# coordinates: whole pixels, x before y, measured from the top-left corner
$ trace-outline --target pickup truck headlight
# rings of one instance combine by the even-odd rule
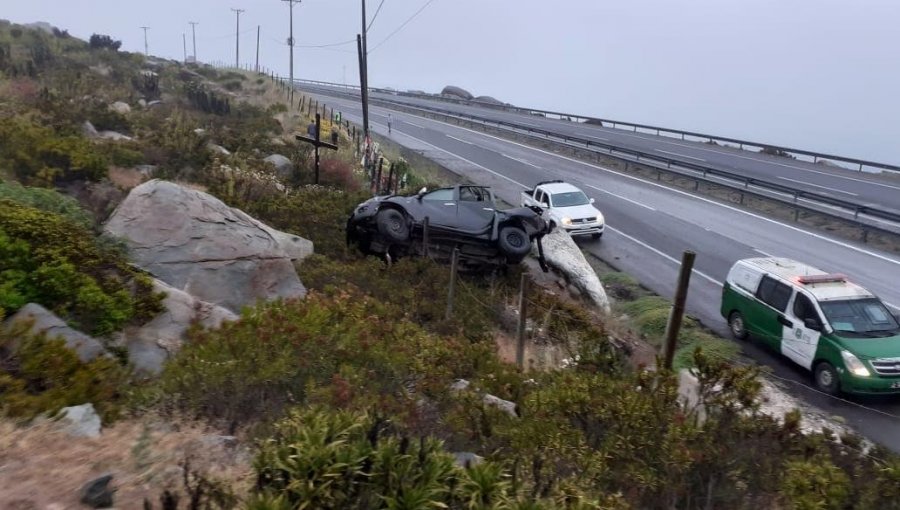
[[[596,221],[601,224],[603,224],[605,221],[604,217],[602,214],[598,214],[596,218]]]
[[[560,222],[564,225],[568,225],[567,226],[572,224],[572,222],[571,218],[567,217],[563,217]]]
[[[870,376],[870,372],[862,362],[853,354],[848,351],[842,349],[841,355],[848,370],[854,375],[861,377],[866,377]]]

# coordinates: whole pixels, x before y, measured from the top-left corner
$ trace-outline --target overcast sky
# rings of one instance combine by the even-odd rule
[[[408,25],[380,44],[429,0],[386,0],[369,33],[370,85],[436,92],[449,84],[520,105],[705,132],[900,164],[900,0],[434,0]],[[92,33],[105,33],[123,41],[123,50],[143,51],[142,25],[149,26],[150,54],[182,59],[182,32],[191,51],[190,21],[197,21],[197,54],[201,61],[235,61],[235,16],[230,8],[241,8],[241,62],[254,63],[257,25],[261,26],[260,64],[288,74],[288,4],[279,0],[0,0],[0,16],[17,22],[47,21],[85,39]],[[305,0],[294,8],[295,77],[359,83],[355,38],[361,27],[360,0]],[[370,20],[382,0],[367,0]],[[326,48],[299,48],[345,42],[353,43]]]

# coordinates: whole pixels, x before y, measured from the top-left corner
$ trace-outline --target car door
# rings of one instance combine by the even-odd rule
[[[822,325],[822,320],[811,298],[801,291],[797,289],[784,315],[792,324],[791,328],[784,324],[782,334],[782,353],[786,356],[807,369],[811,369],[819,342],[822,333],[806,326],[806,319],[813,321],[818,325]]]
[[[784,327],[792,327],[793,323],[784,316],[793,291],[792,287],[765,274],[761,279],[755,295],[759,302],[757,306],[748,307],[746,320],[747,324],[753,326],[752,333],[766,341],[769,345],[777,350],[781,351]]]
[[[419,201],[418,221],[423,221],[425,217],[429,217],[429,224],[434,226],[445,227],[454,227],[457,221],[457,202],[454,188],[441,188],[424,194]]]
[[[470,186],[460,186],[459,190],[459,200],[457,206],[457,225],[459,230],[472,233],[489,231],[493,225],[495,210],[494,205],[491,200],[490,194],[484,187]]]

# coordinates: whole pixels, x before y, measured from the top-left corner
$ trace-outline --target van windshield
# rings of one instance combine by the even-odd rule
[[[566,207],[584,205],[589,203],[587,196],[581,191],[575,191],[571,192],[552,194],[552,202],[554,207]]]
[[[823,301],[819,303],[828,321],[838,334],[844,336],[867,337],[880,337],[891,336],[900,332],[900,326],[895,318],[880,300],[876,298],[830,301]]]

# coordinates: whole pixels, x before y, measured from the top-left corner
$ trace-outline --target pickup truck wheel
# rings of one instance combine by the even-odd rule
[[[600,240],[603,234],[601,233],[594,233],[593,232],[592,237],[594,240]]]
[[[385,209],[378,212],[376,218],[376,222],[379,233],[392,242],[406,242],[409,238],[410,233],[408,224],[404,215],[399,211],[395,209]]]
[[[498,243],[501,250],[508,256],[512,258],[520,258],[525,256],[531,249],[531,243],[525,231],[519,227],[513,226],[502,227],[499,233]]]

